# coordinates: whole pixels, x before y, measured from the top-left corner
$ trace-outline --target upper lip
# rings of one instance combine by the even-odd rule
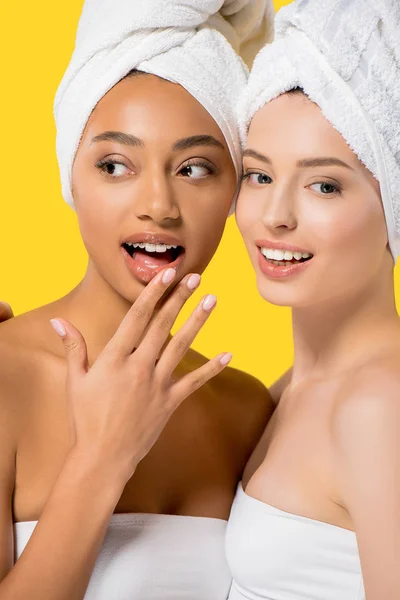
[[[178,239],[172,236],[159,232],[143,232],[131,235],[123,239],[121,245],[125,243],[147,243],[156,245],[161,244],[180,247],[184,248],[182,242]]]
[[[288,251],[313,254],[309,250],[294,245],[281,242],[266,240],[256,240],[256,245],[261,248],[265,248],[281,250]]]

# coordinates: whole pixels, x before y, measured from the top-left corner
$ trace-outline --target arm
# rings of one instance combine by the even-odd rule
[[[1,551],[0,573],[8,573],[0,584],[0,600],[42,600],[47,597],[56,600],[81,600],[84,595],[105,534],[108,522],[123,489],[123,482],[106,478],[97,465],[91,465],[86,457],[75,456],[71,454],[67,459],[49,498],[39,522],[23,553],[12,569],[11,566],[12,536],[11,497],[2,490],[0,521]]]
[[[400,596],[400,573],[399,569],[400,545],[400,387],[397,375],[380,373],[377,386],[377,380],[358,386],[340,405],[334,418],[333,428],[334,456],[336,460],[343,504],[351,516],[356,533],[367,600],[398,600]]]
[[[79,332],[66,321],[57,321],[57,330],[63,341],[67,357],[67,399],[71,430],[71,448],[37,525],[23,553],[13,567],[12,560],[11,492],[15,478],[14,468],[17,443],[13,443],[8,433],[14,429],[7,423],[3,428],[6,435],[0,438],[0,533],[0,570],[4,577],[0,584],[0,600],[82,600],[84,595],[112,513],[127,482],[132,476],[138,464],[154,445],[168,420],[184,399],[224,369],[230,357],[222,354],[176,382],[171,375],[185,355],[196,335],[209,316],[210,310],[202,301],[175,337],[164,347],[171,328],[181,308],[193,291],[188,285],[189,275],[180,283],[153,319],[154,310],[169,285],[160,273],[145,289],[124,319],[116,333],[93,365],[89,369],[85,342]],[[10,416],[18,412],[10,401]],[[4,397],[13,398],[12,391],[8,390]],[[4,419],[7,411],[2,410],[0,418]]]

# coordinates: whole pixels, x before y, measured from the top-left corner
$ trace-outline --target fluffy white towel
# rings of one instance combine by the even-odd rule
[[[73,57],[57,92],[54,109],[57,128],[57,150],[64,198],[72,207],[71,176],[72,166],[78,145],[89,116],[101,98],[133,68],[154,74],[181,85],[199,101],[217,122],[225,138],[238,172],[240,172],[240,146],[235,115],[235,106],[247,80],[248,70],[236,51],[250,64],[257,50],[272,37],[274,12],[271,0],[86,0],[79,24]]]
[[[321,109],[324,115],[341,134],[359,158],[379,181],[387,226],[390,248],[395,262],[400,252],[400,3],[396,0],[303,0],[298,0],[279,12],[275,21],[275,41],[264,48],[255,59],[249,82],[238,108],[241,137],[244,144],[249,123],[256,112],[266,103],[289,89],[299,86]]]

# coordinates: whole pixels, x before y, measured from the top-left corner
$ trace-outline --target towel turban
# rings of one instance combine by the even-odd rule
[[[78,28],[75,49],[70,63],[56,95],[54,108],[57,130],[57,154],[60,167],[63,197],[73,207],[71,180],[73,161],[84,129],[91,113],[102,97],[116,84],[133,69],[151,73],[182,86],[201,103],[214,119],[223,133],[237,172],[240,172],[240,147],[235,110],[235,106],[247,80],[248,70],[244,60],[250,65],[258,49],[272,37],[274,12],[271,0],[85,0]]]
[[[275,21],[275,42],[264,47],[255,60],[249,82],[238,106],[238,117],[242,142],[245,143],[249,124],[255,113],[266,103],[292,88],[301,87],[311,100],[317,104],[326,118],[340,133],[357,156],[379,181],[388,234],[389,245],[395,262],[400,252],[400,5],[398,0],[299,0],[280,10]]]

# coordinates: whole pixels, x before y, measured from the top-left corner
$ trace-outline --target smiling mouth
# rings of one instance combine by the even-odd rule
[[[299,252],[295,251],[283,250],[261,247],[260,251],[268,263],[277,266],[291,266],[300,264],[308,261],[313,258],[313,254],[306,252]]]

